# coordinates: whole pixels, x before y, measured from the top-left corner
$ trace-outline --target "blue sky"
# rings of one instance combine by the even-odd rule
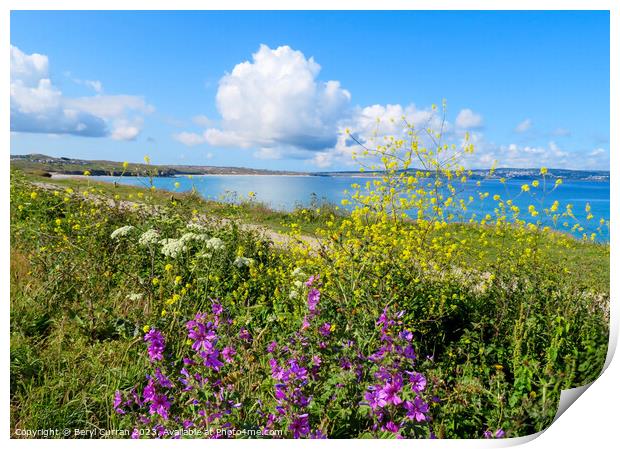
[[[352,169],[350,155],[353,145],[343,132],[348,127],[362,140],[370,138],[376,118],[382,119],[379,134],[397,134],[403,131],[388,120],[404,115],[416,124],[429,121],[431,104],[448,100],[448,137],[457,143],[469,131],[478,149],[469,166],[486,167],[496,158],[501,166],[538,166],[609,169],[609,13],[603,12],[139,12],[15,12],[11,13],[11,154],[35,152],[58,156],[138,161],[147,153],[155,163],[249,166],[263,168],[306,170]]]

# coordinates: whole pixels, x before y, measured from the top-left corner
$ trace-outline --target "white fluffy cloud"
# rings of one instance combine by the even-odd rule
[[[339,122],[348,109],[351,96],[337,81],[322,82],[317,79],[321,67],[311,58],[306,58],[303,53],[284,46],[273,49],[261,44],[258,51],[252,55],[252,61],[246,61],[236,65],[231,72],[220,79],[216,99],[217,108],[222,118],[220,126],[207,129],[203,135],[208,144],[219,146],[274,148],[284,146],[289,146],[309,151],[315,151],[331,147],[335,144]]]
[[[358,106],[351,104],[351,94],[336,81],[320,81],[319,76],[321,67],[315,60],[287,46],[274,49],[261,45],[250,61],[241,62],[220,79],[216,99],[216,104],[220,117],[217,121],[200,115],[191,120],[201,131],[186,131],[173,134],[173,138],[187,146],[206,144],[217,147],[244,148],[253,150],[253,157],[263,159],[298,159],[308,161],[319,169],[357,165],[350,156],[361,149],[357,142],[370,145],[388,136],[407,137],[406,123],[411,124],[419,130],[424,144],[434,145],[424,131],[428,127],[436,130],[443,128],[444,143],[462,143],[466,132],[470,133],[470,141],[476,146],[476,153],[467,164],[477,168],[488,167],[497,159],[502,166],[532,167],[544,164],[550,167],[568,167],[578,160],[573,153],[560,149],[554,141],[542,146],[530,145],[500,145],[487,142],[481,128],[485,125],[482,115],[469,108],[461,109],[455,117],[442,123],[442,114],[433,112],[431,108],[420,108],[415,105],[385,104]],[[532,121],[528,118],[517,125],[515,131],[523,133],[532,127]],[[589,156],[587,164],[594,166],[605,156],[598,153]],[[345,129],[350,129],[351,135],[346,134]]]
[[[128,95],[97,95],[89,97],[70,98],[65,96],[52,82],[49,76],[49,62],[47,56],[35,53],[28,55],[12,45],[10,71],[11,76],[10,91],[11,131],[17,132],[67,134],[92,137],[111,137],[118,140],[131,140],[137,138],[142,126],[142,114],[147,114],[153,111],[153,107],[149,105],[140,97]],[[87,81],[92,88],[100,92],[102,88],[100,81]]]
[[[199,145],[205,143],[206,139],[203,135],[195,133],[189,132],[181,132],[179,133],[173,134],[173,138],[179,142],[189,147]]]
[[[532,123],[531,119],[527,118],[526,118],[516,126],[515,131],[519,133],[523,133],[527,131],[532,128]]]
[[[462,109],[458,114],[455,122],[456,126],[462,129],[474,129],[482,127],[483,119],[481,115],[476,113],[470,109]]]

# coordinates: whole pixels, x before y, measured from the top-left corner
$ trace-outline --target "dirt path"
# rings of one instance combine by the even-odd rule
[[[297,238],[276,231],[268,227],[253,223],[241,222],[239,225],[242,230],[257,233],[263,238],[271,241],[278,246],[285,247],[302,242],[309,245],[311,250],[318,251],[322,245],[318,238],[306,235],[302,235]],[[108,198],[96,195],[92,195],[86,198],[96,203],[103,202],[112,207],[117,206],[121,209],[129,211],[139,209],[146,210],[146,206],[142,203],[122,200],[118,203]],[[224,226],[230,224],[233,220],[223,217],[216,217],[199,214],[198,219],[204,223],[214,224],[220,226]],[[42,189],[49,190],[64,190],[60,185],[47,182],[37,182],[32,182],[32,184]],[[160,206],[153,206],[155,209],[148,212],[152,213],[156,213]]]

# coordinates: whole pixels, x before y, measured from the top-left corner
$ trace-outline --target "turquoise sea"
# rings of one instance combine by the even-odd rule
[[[153,177],[153,183],[158,189],[188,191],[194,188],[205,198],[217,200],[234,201],[241,197],[247,198],[248,192],[254,192],[257,200],[265,203],[277,210],[291,210],[300,205],[309,205],[313,196],[338,204],[346,196],[344,191],[351,188],[352,183],[364,184],[371,177],[349,176],[303,176],[263,175],[205,175],[201,176]],[[541,188],[531,189],[538,195],[533,198],[529,195],[521,192],[521,186],[532,180],[512,179],[503,184],[496,180],[483,180],[478,187],[475,181],[469,181],[459,196],[466,200],[472,195],[475,199],[468,212],[475,213],[479,217],[488,213],[494,215],[495,202],[491,198],[498,193],[505,199],[512,198],[515,204],[521,208],[523,216],[527,215],[526,211],[529,204],[535,204],[540,211],[543,207],[549,207],[555,200],[559,201],[561,211],[568,204],[572,204],[575,216],[582,222],[587,233],[595,232],[601,218],[609,221],[610,211],[610,181],[567,181],[541,199]],[[130,185],[148,185],[148,179],[137,177],[124,177],[100,176],[95,178],[110,182],[114,181]],[[588,203],[595,218],[589,221],[585,220],[586,215],[585,208]],[[478,192],[489,192],[489,198],[483,202],[478,199]],[[609,240],[609,230],[605,227],[605,231],[597,240]],[[176,181],[180,184],[179,189],[174,188]],[[552,182],[547,187],[547,191],[553,187]]]

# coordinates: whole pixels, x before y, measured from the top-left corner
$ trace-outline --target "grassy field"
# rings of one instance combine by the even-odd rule
[[[554,417],[560,390],[588,383],[598,376],[607,352],[609,284],[609,245],[580,241],[560,234],[518,228],[452,224],[436,225],[355,217],[327,203],[283,214],[251,201],[233,205],[203,200],[197,196],[75,179],[55,179],[14,171],[11,175],[11,426],[14,438],[18,429],[86,429],[97,437],[111,437],[110,429],[138,436],[145,429],[157,429],[142,437],[169,436],[169,429],[206,429],[210,427],[281,431],[280,437],[355,437],[474,438],[524,435],[544,429]],[[246,223],[288,233],[290,247],[276,247]],[[294,242],[299,234],[322,241],[320,252]],[[212,347],[198,337],[202,325],[212,330]],[[227,219],[207,222],[201,216]]]

